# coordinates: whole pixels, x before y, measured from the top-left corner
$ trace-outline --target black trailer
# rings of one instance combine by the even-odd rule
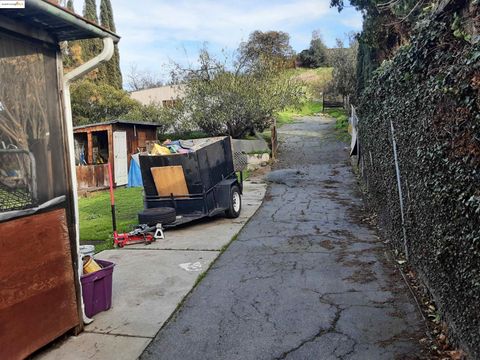
[[[239,217],[241,209],[242,174],[238,180],[235,170],[230,136],[213,138],[197,139],[188,141],[191,152],[183,154],[157,155],[146,155],[140,156],[140,165],[144,189],[144,202],[145,210],[139,214],[139,223],[145,223],[151,225],[161,222],[164,227],[172,227],[205,217],[212,217],[222,213],[231,218]],[[188,190],[188,194],[174,194],[159,196],[151,168],[181,165]]]

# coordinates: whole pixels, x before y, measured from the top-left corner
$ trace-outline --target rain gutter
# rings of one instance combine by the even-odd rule
[[[118,43],[120,39],[118,35],[111,31],[102,27],[95,23],[82,17],[79,15],[55,4],[44,0],[27,0],[26,7],[34,9],[40,12],[49,14],[55,17],[67,22],[72,26],[81,29],[86,32],[92,34],[91,38],[105,38],[107,34],[113,39],[115,43]]]

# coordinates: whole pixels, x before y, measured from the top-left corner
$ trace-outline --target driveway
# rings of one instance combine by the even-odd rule
[[[387,259],[384,245],[372,227],[361,221],[366,215],[344,143],[337,140],[333,120],[321,117],[308,117],[281,129],[280,162],[268,177],[271,182],[263,204],[235,240],[214,264],[205,277],[187,298],[177,312],[159,332],[142,355],[142,359],[396,359],[414,358],[422,351],[418,341],[425,330],[419,314],[401,276]]]

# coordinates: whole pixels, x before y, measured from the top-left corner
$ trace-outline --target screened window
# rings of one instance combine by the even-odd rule
[[[65,154],[60,108],[56,60],[56,50],[43,44],[7,34],[0,30],[0,221],[2,214],[55,204],[65,200],[66,189]]]

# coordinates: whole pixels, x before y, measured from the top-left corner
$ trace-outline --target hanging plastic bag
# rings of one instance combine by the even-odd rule
[[[151,151],[151,155],[169,155],[171,154],[170,150],[166,147],[162,146],[158,144],[154,144],[154,145]]]

